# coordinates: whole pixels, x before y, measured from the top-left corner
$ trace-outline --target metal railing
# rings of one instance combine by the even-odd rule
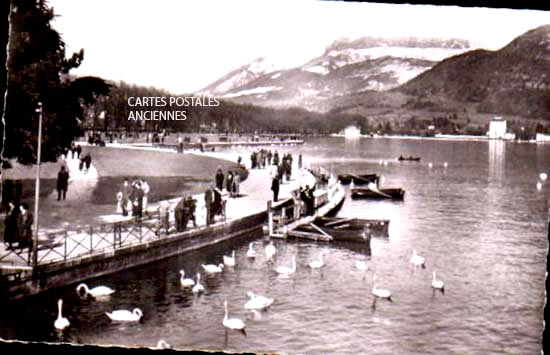
[[[159,213],[157,212],[146,217],[90,226],[73,231],[64,231],[49,233],[39,241],[37,252],[37,260],[39,265],[68,260],[89,255],[99,254],[163,238],[170,234],[175,224],[173,218],[168,219],[168,226],[163,225]],[[0,258],[0,262],[11,259],[12,263],[20,260],[31,266],[32,258],[26,257],[29,253],[28,249],[7,250]]]

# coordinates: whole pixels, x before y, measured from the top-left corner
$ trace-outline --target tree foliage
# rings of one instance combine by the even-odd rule
[[[9,29],[7,89],[4,117],[5,126],[2,133],[6,138],[2,140],[3,158],[14,158],[24,164],[32,164],[36,162],[38,127],[38,103],[42,104],[43,118],[42,161],[56,161],[57,157],[66,149],[80,132],[79,124],[85,107],[92,104],[98,96],[109,94],[109,87],[101,78],[73,78],[68,75],[70,70],[79,66],[84,58],[84,49],[65,58],[65,44],[57,31],[50,25],[55,15],[53,9],[48,7],[45,0],[30,1],[20,0],[12,0],[9,21]]]

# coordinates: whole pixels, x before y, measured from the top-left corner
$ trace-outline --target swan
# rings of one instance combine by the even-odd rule
[[[309,265],[312,268],[320,268],[324,266],[325,265],[324,262],[323,258],[323,254],[322,250],[319,254],[319,259],[310,262]]]
[[[225,328],[244,331],[245,325],[245,324],[241,319],[235,318],[228,318],[228,315],[227,300],[224,301],[225,314],[224,318],[222,322]]]
[[[544,181],[547,180],[548,176],[546,173],[540,173],[539,176],[540,180]]]
[[[255,251],[253,246],[254,244],[254,242],[252,242],[249,244],[249,248],[247,252],[247,257],[250,258],[255,258],[256,256],[256,251]]]
[[[282,266],[280,266],[276,268],[276,272],[280,274],[290,274],[295,272],[296,270],[296,265],[295,256],[292,256],[292,267]]]
[[[180,271],[180,276],[181,274],[180,281],[181,285],[185,287],[189,287],[194,286],[195,283],[193,279],[189,278],[185,278],[185,273],[183,269],[181,270]]]
[[[86,295],[88,294],[94,297],[107,296],[115,292],[114,290],[106,286],[98,286],[91,289],[89,289],[87,285],[83,283],[82,283],[77,286],[76,290],[79,295],[80,295],[80,289],[84,289]]]
[[[542,188],[542,183],[541,182],[537,182],[537,186],[536,184],[537,190],[541,190]]]
[[[358,260],[355,262],[355,266],[358,270],[362,271],[366,271],[368,270],[368,266],[366,262],[364,261]]]
[[[218,266],[211,264],[206,264],[208,265],[203,264],[201,265],[204,270],[209,273],[217,273],[222,272],[224,266],[223,264],[219,264]]]
[[[157,344],[156,349],[171,349],[171,345],[164,340],[165,339],[160,339]]]
[[[432,286],[433,289],[436,290],[440,290],[443,294],[444,292],[444,283],[442,280],[438,280],[436,277],[436,271],[433,271]]]
[[[375,297],[375,301],[378,298],[386,299],[391,302],[392,301],[391,296],[391,292],[387,289],[380,289],[376,287],[376,277],[377,276],[373,275],[373,284],[372,293]]]
[[[62,308],[63,300],[59,298],[58,303],[58,316],[55,322],[54,323],[55,328],[62,330],[69,326],[71,324],[70,323],[67,318],[63,317],[62,314]]]
[[[136,308],[131,312],[127,310],[116,310],[111,313],[107,312],[104,313],[113,321],[119,321],[136,322],[140,320],[143,315],[142,311],[138,308]]]
[[[446,169],[448,167],[448,163],[447,162],[443,162],[445,163],[443,164]]]
[[[413,253],[410,259],[410,263],[412,263],[414,267],[415,268],[419,266],[420,266],[423,268],[425,268],[425,261],[424,257],[420,256],[417,254],[416,250],[413,249]]]
[[[434,165],[430,162],[428,165],[429,168],[432,168],[433,166]]]
[[[274,246],[272,241],[270,241],[268,245],[265,248],[265,252],[267,259],[272,259],[272,258],[276,253],[277,252],[275,246]]]
[[[246,294],[250,297],[250,300],[244,305],[245,309],[254,310],[262,310],[268,307],[273,303],[274,299],[259,295],[256,295],[251,291]]]
[[[234,266],[236,265],[235,256],[235,252],[233,249],[232,256],[223,256],[224,264],[227,266]]]
[[[203,292],[204,291],[204,287],[200,284],[200,273],[197,273],[197,281],[195,285],[192,289],[192,292],[195,293]]]

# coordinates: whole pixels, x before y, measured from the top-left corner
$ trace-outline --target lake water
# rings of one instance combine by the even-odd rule
[[[373,238],[370,255],[346,246],[304,241],[274,241],[279,253],[273,263],[266,262],[262,247],[266,242],[264,235],[252,235],[237,242],[191,253],[89,282],[90,287],[101,284],[116,288],[116,293],[104,301],[78,298],[73,285],[4,307],[0,321],[0,335],[5,339],[102,344],[153,346],[162,338],[178,349],[209,349],[233,351],[304,353],[450,354],[539,354],[542,348],[548,225],[549,180],[539,190],[536,186],[541,172],[550,173],[550,145],[484,142],[438,141],[431,140],[315,138],[298,148],[288,147],[296,158],[299,150],[309,166],[321,166],[335,173],[380,173],[383,177],[382,186],[404,188],[406,193],[404,202],[353,200],[348,196],[339,214],[346,217],[387,218],[391,220],[389,238]],[[145,315],[138,324],[113,324],[104,313],[115,309],[140,307]],[[206,292],[198,297],[180,288],[179,269],[192,276],[200,271]],[[248,290],[274,298],[275,302],[267,311],[252,313],[244,310]],[[236,251],[237,265],[214,276],[206,276],[199,265],[207,263],[220,263],[232,250]],[[237,332],[225,332],[223,300],[228,300],[230,316],[242,318],[247,324],[247,336]],[[63,313],[72,323],[62,335],[53,328],[59,296],[64,299]],[[393,302],[378,300],[373,309],[372,274],[377,274],[378,287],[391,289]],[[297,260],[297,272],[289,277],[281,277],[273,269],[279,265],[290,265],[293,254]],[[426,258],[426,269],[412,270],[409,259],[413,249]],[[320,250],[327,251],[324,269],[312,270],[306,265],[318,257]],[[432,292],[431,282],[433,270],[445,284],[445,294]],[[253,260],[247,259],[246,252],[250,241],[255,241],[259,256]],[[421,162],[397,162],[399,154],[423,157]],[[354,268],[355,260],[366,260],[370,269],[364,273]]]

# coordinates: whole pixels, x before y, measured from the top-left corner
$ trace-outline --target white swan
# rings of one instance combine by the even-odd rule
[[[229,329],[240,330],[244,330],[245,326],[245,324],[241,319],[235,318],[228,318],[228,315],[227,300],[224,301],[225,314],[224,318],[222,324],[223,322],[224,327],[225,327]]]
[[[195,283],[193,279],[189,278],[185,278],[185,273],[183,269],[181,270],[180,271],[180,276],[181,274],[180,281],[181,285],[185,287],[191,287],[195,285]]]
[[[537,189],[537,190],[541,190],[542,188],[542,184],[540,181],[536,183],[538,184],[536,185]]]
[[[254,310],[262,310],[269,307],[272,303],[273,303],[274,299],[259,295],[256,295],[251,291],[246,294],[250,297],[250,300],[244,305],[245,309]]]
[[[444,283],[442,280],[438,280],[436,277],[436,271],[433,271],[432,286],[432,288],[436,290],[440,290],[443,294],[444,292]]]
[[[136,308],[131,312],[128,310],[116,310],[111,313],[107,312],[104,313],[113,321],[134,322],[135,322],[139,321],[143,315],[142,311],[138,308]]]
[[[224,264],[227,266],[235,266],[236,264],[235,256],[235,252],[233,249],[232,256],[223,256]]]
[[[172,348],[170,344],[165,341],[164,339],[160,339],[157,344],[156,349],[170,349]]]
[[[294,273],[296,270],[296,263],[295,256],[292,256],[292,267],[282,266],[277,267],[275,271],[280,274],[284,274],[286,275]]]
[[[192,289],[192,292],[195,293],[203,292],[204,291],[204,287],[200,283],[200,273],[197,273],[197,281],[195,285]]]
[[[274,246],[272,241],[270,241],[268,245],[265,248],[265,252],[267,259],[272,259],[273,257],[276,253],[277,252],[275,246]]]
[[[87,285],[83,283],[82,283],[77,286],[76,290],[79,295],[80,295],[80,289],[84,289],[86,295],[88,294],[94,297],[106,296],[110,295],[115,292],[114,290],[106,286],[98,286],[91,289],[89,289]]]
[[[54,323],[55,328],[62,330],[69,326],[71,324],[70,323],[67,318],[63,317],[62,314],[62,306],[63,300],[59,298],[58,303],[58,316],[55,322]]]
[[[548,177],[547,173],[540,173],[539,176],[540,180],[544,181],[547,180]]]
[[[378,298],[387,299],[388,301],[392,301],[391,296],[391,292],[387,289],[380,289],[376,287],[376,277],[377,276],[373,275],[373,284],[372,293],[375,297],[375,301]]]
[[[325,264],[324,265],[323,254],[325,254],[321,251],[319,254],[319,259],[310,262],[309,265],[312,268],[320,268],[324,266]]]
[[[368,270],[368,266],[366,262],[364,261],[358,260],[355,262],[355,266],[358,270],[362,271],[366,271]]]
[[[413,249],[413,253],[410,259],[410,263],[416,268],[416,267],[420,266],[423,268],[425,268],[425,261],[424,257],[420,256],[417,254],[416,250]]]
[[[218,266],[211,264],[204,265],[206,264],[203,264],[201,265],[204,270],[209,273],[217,273],[222,272],[224,265],[222,264],[216,265]]]
[[[249,244],[249,248],[247,252],[247,257],[250,258],[255,258],[256,256],[256,251],[255,251],[253,246],[254,244],[254,242],[252,242]]]

